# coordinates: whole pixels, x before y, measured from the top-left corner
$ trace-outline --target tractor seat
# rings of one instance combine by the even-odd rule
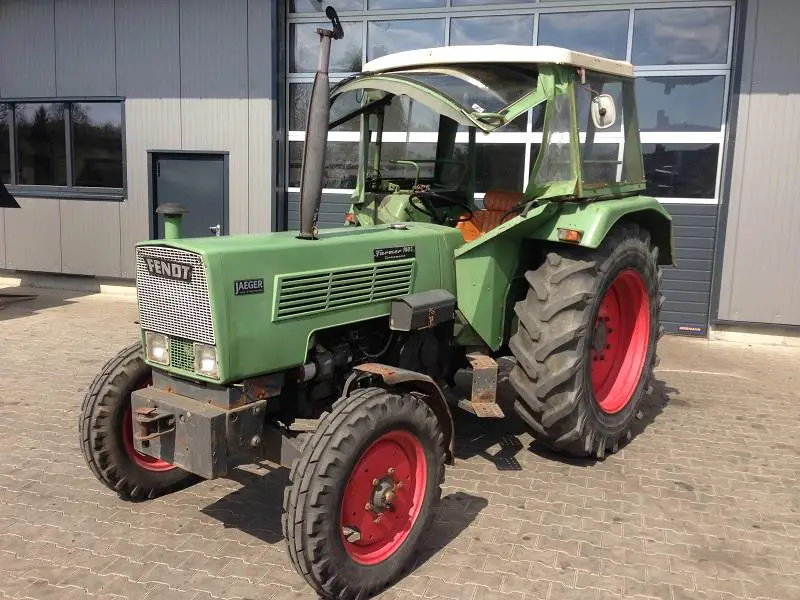
[[[459,222],[456,226],[461,232],[465,242],[470,242],[499,225],[504,221],[514,216],[509,213],[504,220],[503,215],[520,203],[523,193],[500,190],[490,190],[484,196],[484,209],[474,211],[473,216],[468,220]]]

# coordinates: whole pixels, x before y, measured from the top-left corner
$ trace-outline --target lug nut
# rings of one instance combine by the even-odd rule
[[[372,483],[373,487],[377,487],[379,484],[379,480],[376,478],[372,480]]]
[[[373,505],[370,503],[366,503],[365,508],[365,510],[369,511],[373,509]]]
[[[388,474],[391,475],[393,475],[395,473],[395,469],[391,467],[388,470]]]

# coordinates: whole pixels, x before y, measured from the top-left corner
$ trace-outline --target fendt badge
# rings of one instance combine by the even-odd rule
[[[193,272],[193,266],[188,264],[149,257],[144,257],[149,273],[154,276],[174,280],[191,283]]]

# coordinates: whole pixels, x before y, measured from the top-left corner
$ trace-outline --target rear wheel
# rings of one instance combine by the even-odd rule
[[[614,228],[598,250],[566,249],[550,252],[541,267],[525,274],[529,287],[526,298],[515,305],[516,323],[509,345],[517,360],[509,380],[521,398],[515,403],[516,412],[536,431],[538,440],[556,450],[572,456],[594,455],[601,458],[609,451],[616,451],[621,440],[630,438],[630,427],[648,387],[656,361],[657,342],[662,332],[659,322],[660,307],[663,301],[660,291],[660,271],[657,265],[658,252],[646,231],[633,224],[625,224]]]
[[[152,381],[152,369],[144,362],[141,343],[135,343],[120,352],[106,364],[87,390],[83,403],[80,424],[80,440],[83,454],[88,466],[100,481],[123,497],[131,499],[152,498],[172,490],[197,478],[171,464],[138,452],[133,445],[133,437],[131,403],[131,392],[149,386]]]
[[[366,388],[339,401],[306,444],[301,457],[292,468],[284,499],[283,527],[293,565],[317,593],[326,598],[344,599],[369,597],[380,592],[398,579],[411,567],[418,544],[429,526],[440,498],[444,471],[444,440],[435,415],[423,401],[413,395],[392,393],[378,388]]]

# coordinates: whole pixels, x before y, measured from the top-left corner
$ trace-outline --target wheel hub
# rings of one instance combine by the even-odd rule
[[[379,563],[392,555],[408,536],[421,510],[427,479],[425,453],[417,437],[405,431],[396,431],[383,435],[365,451],[353,470],[343,495],[340,522],[342,538],[347,552],[356,562],[369,565]]]
[[[395,470],[390,468],[386,476],[380,479],[373,479],[373,492],[371,505],[369,509],[379,514],[386,510],[393,511],[393,504],[397,496],[397,492],[402,488],[402,482],[396,481],[392,479],[392,474]]]
[[[598,358],[602,357],[607,345],[607,339],[609,331],[606,324],[608,317],[599,317],[594,332],[594,338],[592,346],[594,353]]]

